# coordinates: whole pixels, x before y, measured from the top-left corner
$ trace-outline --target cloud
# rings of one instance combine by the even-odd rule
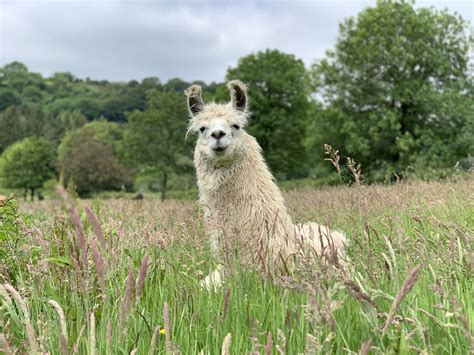
[[[99,2],[86,0],[48,1],[0,0],[0,66],[17,59],[33,70],[48,75],[58,71],[68,71],[81,78],[88,77],[96,79],[123,80],[140,79],[149,76],[158,76],[163,82],[175,76],[187,80],[223,81],[228,66],[235,66],[239,57],[267,48],[276,48],[302,58],[308,66],[317,58],[321,58],[326,50],[333,46],[337,37],[338,25],[344,18],[355,15],[366,6],[372,5],[375,1],[287,1],[281,2],[259,1],[218,2],[214,1],[125,1],[103,0]],[[472,17],[472,4],[462,1],[426,1],[421,3],[440,5],[444,4],[465,14],[470,7]]]

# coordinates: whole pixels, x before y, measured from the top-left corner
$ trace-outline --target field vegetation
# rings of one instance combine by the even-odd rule
[[[200,210],[195,202],[111,199],[103,200],[78,200],[61,189],[57,199],[32,203],[8,201],[1,206],[0,249],[0,348],[5,354],[17,352],[140,354],[157,353],[317,353],[321,352],[404,353],[466,353],[473,351],[474,305],[473,290],[474,260],[474,180],[472,176],[440,182],[408,182],[389,185],[314,188],[304,187],[285,192],[288,206],[296,222],[317,221],[346,232],[349,240],[349,269],[345,272],[333,265],[322,265],[316,256],[302,261],[300,270],[282,275],[264,275],[238,265],[238,255],[234,258],[223,287],[213,291],[201,288],[199,282],[217,263],[210,255]]]

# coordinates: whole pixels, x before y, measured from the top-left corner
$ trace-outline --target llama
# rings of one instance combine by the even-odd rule
[[[202,91],[200,85],[192,85],[185,91],[190,117],[188,133],[198,133],[194,156],[199,192],[199,200],[204,212],[205,228],[210,240],[211,249],[215,256],[222,261],[224,249],[237,250],[239,259],[248,265],[256,265],[262,270],[271,272],[281,267],[283,263],[302,250],[310,248],[327,257],[332,250],[332,255],[345,256],[345,235],[314,223],[302,225],[294,225],[288,213],[281,193],[274,181],[273,177],[263,158],[261,148],[254,137],[248,134],[244,129],[248,121],[249,113],[247,109],[247,88],[241,81],[233,80],[227,84],[231,94],[231,101],[226,104],[209,103],[205,105],[202,99]],[[210,274],[203,282],[206,287],[217,286],[221,283],[224,269],[221,263],[217,270]]]

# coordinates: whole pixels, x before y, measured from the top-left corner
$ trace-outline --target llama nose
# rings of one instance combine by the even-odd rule
[[[211,136],[216,139],[219,139],[226,135],[226,133],[222,130],[216,130],[211,133]]]

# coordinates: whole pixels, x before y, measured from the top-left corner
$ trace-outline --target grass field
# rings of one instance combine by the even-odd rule
[[[334,187],[319,189],[302,188],[284,193],[295,222],[317,221],[345,232],[349,238],[350,272],[344,273],[330,265],[322,266],[316,259],[303,270],[285,276],[272,278],[235,265],[221,288],[212,293],[201,288],[199,282],[217,263],[210,256],[199,207],[196,203],[152,200],[134,201],[119,199],[85,201],[69,199],[29,203],[21,202],[17,213],[13,201],[1,207],[0,244],[0,334],[0,352],[67,354],[143,354],[180,352],[184,354],[301,353],[390,353],[468,353],[474,351],[474,177],[446,182],[413,182],[386,186]]]

